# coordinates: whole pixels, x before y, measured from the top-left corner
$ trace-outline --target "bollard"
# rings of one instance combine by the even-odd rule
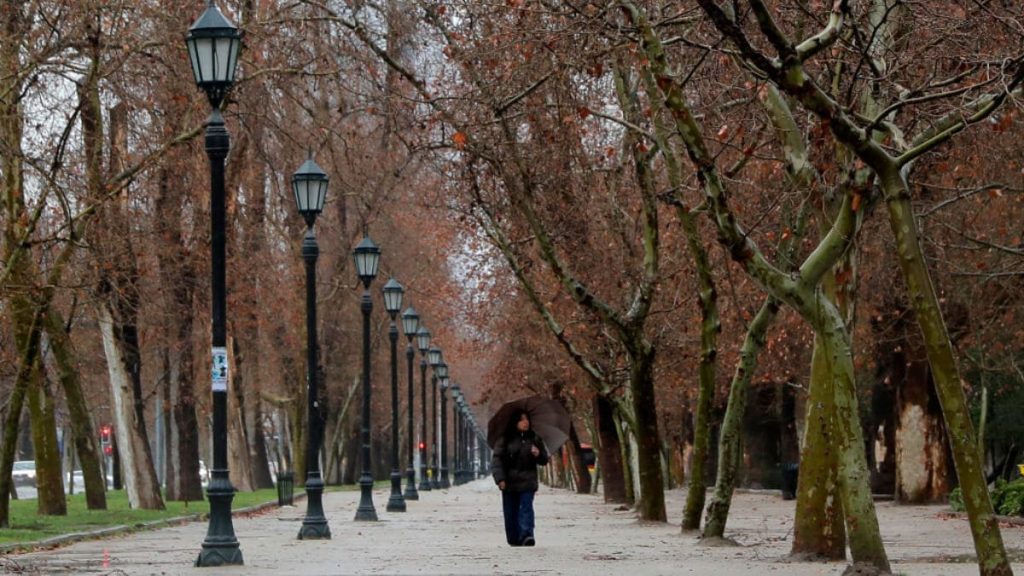
[[[290,472],[278,474],[277,479],[278,500],[279,506],[293,506],[294,484],[294,474]]]

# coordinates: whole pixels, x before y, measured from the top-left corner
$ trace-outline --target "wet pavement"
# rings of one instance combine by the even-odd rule
[[[603,501],[602,497],[543,487],[536,499],[537,547],[515,549],[505,544],[501,516],[500,494],[488,478],[446,490],[421,492],[419,501],[407,502],[407,513],[387,513],[388,488],[373,492],[378,522],[354,522],[359,491],[329,492],[323,496],[332,540],[297,540],[306,501],[298,499],[296,507],[272,507],[264,512],[234,516],[233,525],[244,560],[243,566],[194,568],[208,525],[202,521],[85,541],[55,549],[0,557],[0,569],[9,574],[209,575],[478,574],[532,574],[604,576],[609,574],[726,576],[778,574],[788,576],[840,575],[845,563],[809,563],[788,561],[794,503],[780,499],[778,492],[737,493],[727,533],[739,545],[710,547],[678,529],[685,495],[681,489],[666,492],[670,523],[639,523],[633,511]],[[973,551],[967,522],[949,515],[946,506],[901,506],[880,502],[878,513],[894,572],[911,576],[974,576],[979,570],[970,560]],[[1006,526],[1003,533],[1008,546],[1019,556],[1024,544],[1024,527]],[[1024,573],[1024,565],[1015,565],[1016,573]]]

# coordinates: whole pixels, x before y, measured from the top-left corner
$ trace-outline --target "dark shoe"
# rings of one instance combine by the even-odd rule
[[[535,546],[535,540],[532,536],[528,536],[522,541],[522,546],[531,546],[529,547]]]

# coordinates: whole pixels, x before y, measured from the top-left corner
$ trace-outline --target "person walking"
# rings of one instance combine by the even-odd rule
[[[495,482],[501,491],[505,531],[508,544],[512,546],[535,546],[534,532],[535,518],[533,504],[535,494],[539,487],[537,466],[544,465],[548,462],[549,456],[543,441],[531,428],[530,418],[526,412],[520,412],[519,416],[510,420],[511,427],[496,444],[492,459],[492,474]]]

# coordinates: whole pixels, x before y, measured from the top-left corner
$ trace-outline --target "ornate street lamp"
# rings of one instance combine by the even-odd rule
[[[445,393],[449,386],[448,369],[447,364],[443,362],[434,369],[440,380],[441,412],[440,453],[440,488],[445,489],[450,487],[448,462],[449,456],[447,448],[447,396]]]
[[[308,225],[302,246],[302,256],[305,262],[306,276],[307,374],[307,397],[308,437],[306,445],[306,477],[307,509],[297,539],[331,539],[331,534],[322,503],[324,484],[320,471],[319,458],[324,426],[324,414],[319,395],[319,386],[316,295],[316,264],[319,252],[313,229],[316,218],[322,211],[325,200],[329,178],[313,159],[309,157],[292,176],[292,185],[299,213]]]
[[[421,439],[419,448],[420,456],[420,478],[419,491],[430,491],[432,487],[427,474],[428,467],[427,448],[427,405],[426,382],[426,371],[430,349],[431,333],[422,323],[417,332],[417,342],[420,355],[421,393]]]
[[[430,484],[432,489],[440,489],[439,475],[439,443],[440,435],[438,413],[438,398],[437,393],[439,376],[437,372],[437,368],[442,362],[442,352],[440,348],[432,346],[428,353],[428,358],[432,368],[431,387],[432,391],[431,412],[431,417],[432,437],[433,441],[431,453],[432,464],[430,478]]]
[[[378,521],[372,498],[373,478],[371,468],[370,426],[371,410],[370,357],[370,315],[372,311],[372,302],[369,287],[377,273],[381,251],[368,237],[364,237],[353,253],[356,271],[365,288],[361,300],[361,309],[363,317],[363,399],[361,425],[362,455],[362,471],[359,481],[361,493],[360,502],[355,515],[355,521]]]
[[[228,21],[216,6],[209,0],[206,9],[189,29],[186,41],[195,82],[206,94],[212,110],[207,122],[205,137],[205,149],[209,159],[211,184],[211,278],[212,346],[213,468],[207,490],[210,507],[208,531],[195,565],[199,567],[243,564],[242,555],[233,529],[231,507],[235,489],[230,483],[227,459],[227,380],[229,376],[226,345],[226,279],[224,162],[230,147],[230,138],[220,111],[221,104],[234,82],[241,41],[241,32]]]
[[[404,495],[405,500],[418,500],[419,496],[416,485],[414,462],[415,449],[414,438],[414,372],[413,365],[414,353],[413,340],[419,328],[419,315],[412,306],[403,311],[402,318],[403,332],[407,338],[408,342],[406,353],[408,372],[408,379],[407,426],[408,466],[406,472],[406,487]]]
[[[399,467],[399,449],[398,398],[397,343],[399,334],[396,322],[397,315],[401,309],[404,288],[393,277],[384,285],[383,290],[385,308],[390,318],[389,338],[390,342],[391,376],[391,405],[392,409],[391,460],[392,467],[390,476],[391,484],[391,491],[386,510],[390,512],[406,512],[406,505],[401,490],[401,475]]]

